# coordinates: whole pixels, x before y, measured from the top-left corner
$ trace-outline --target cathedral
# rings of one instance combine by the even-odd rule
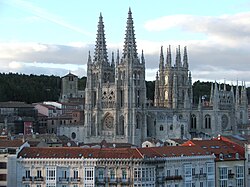
[[[211,137],[220,134],[238,134],[237,126],[246,124],[248,119],[247,110],[248,103],[245,86],[237,86],[227,90],[225,85],[221,85],[215,82],[211,85],[210,101],[206,101],[201,97],[198,104],[193,104],[192,76],[189,67],[187,47],[184,47],[182,57],[180,45],[176,49],[174,61],[172,57],[171,46],[167,48],[166,58],[164,58],[164,50],[161,46],[159,61],[159,69],[156,73],[154,100],[152,105],[148,102],[146,96],[145,71],[145,65],[146,61],[144,57],[143,51],[138,55],[135,33],[134,24],[131,11],[129,8],[125,32],[125,39],[122,52],[117,51],[116,55],[112,54],[111,60],[108,59],[108,55],[105,35],[103,18],[101,14],[99,18],[95,48],[93,56],[89,53],[87,64],[87,80],[85,92],[85,108],[84,112],[85,118],[83,139],[84,143],[97,142],[104,140],[108,142],[129,143],[140,146],[142,142],[150,138],[158,139],[164,141],[171,138]]]

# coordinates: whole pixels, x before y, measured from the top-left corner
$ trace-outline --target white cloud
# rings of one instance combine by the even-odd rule
[[[10,62],[8,66],[9,66],[9,68],[13,70],[17,70],[18,71],[22,66],[22,64],[18,62],[15,61],[11,61],[13,62]]]
[[[218,40],[225,42],[227,42],[232,45],[237,41],[234,40],[250,41],[250,35],[249,37],[250,27],[249,21],[250,19],[250,12],[241,13],[230,15],[224,15],[215,17],[209,16],[204,16],[182,15],[174,15],[161,17],[156,19],[147,21],[144,26],[146,30],[153,32],[154,31],[165,31],[172,28],[178,28],[184,31],[192,32],[197,33],[203,33],[207,35],[209,39],[214,41],[219,42]]]

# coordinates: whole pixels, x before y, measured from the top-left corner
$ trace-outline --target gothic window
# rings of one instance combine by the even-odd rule
[[[173,130],[173,124],[170,125],[170,130]]]
[[[184,135],[184,127],[185,126],[181,125],[181,135],[182,139]]]
[[[138,90],[137,93],[137,99],[136,97],[137,101],[136,100],[137,103],[137,107],[141,106],[140,105],[140,90]]]
[[[123,100],[123,90],[121,90],[120,93],[120,107],[123,107],[123,103],[124,105]]]
[[[103,123],[104,127],[104,128],[108,129],[112,129],[113,127],[113,122],[114,120],[112,116],[111,115],[107,115],[104,120],[104,125]]]
[[[228,119],[227,115],[223,114],[225,115],[222,115],[221,120],[223,130],[224,129],[226,129],[228,125]]]
[[[160,125],[160,126],[159,130],[162,131],[164,130],[163,125]]]
[[[96,93],[97,92],[93,91],[92,97],[92,101],[94,108],[96,105]]]
[[[76,133],[74,132],[72,132],[71,137],[73,139],[77,138],[76,137]]]
[[[107,81],[107,74],[105,72],[103,76],[104,83],[108,82]]]
[[[137,115],[136,118],[136,129],[139,129],[140,127],[141,119],[140,115]]]
[[[240,118],[242,121],[243,117],[243,112],[241,110],[240,114]]]
[[[208,115],[205,115],[205,128],[207,129],[211,129],[211,119],[210,115],[206,114]]]
[[[119,123],[119,127],[118,125],[119,128],[117,130],[117,134],[120,135],[124,135],[124,116],[120,116]]]
[[[196,126],[197,120],[195,115],[193,113],[191,116],[191,129],[196,129],[197,127]]]

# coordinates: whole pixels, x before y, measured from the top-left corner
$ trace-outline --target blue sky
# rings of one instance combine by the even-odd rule
[[[88,1],[76,0],[72,1],[60,0],[0,0],[0,63],[2,72],[15,72],[29,74],[52,74],[62,76],[70,71],[81,77],[86,75],[86,68],[87,56],[89,49],[93,55],[97,26],[100,11],[103,16],[105,27],[106,40],[109,54],[118,49],[122,49],[124,38],[127,15],[130,6],[132,10],[139,54],[143,48],[146,59],[146,69],[147,80],[153,80],[158,67],[160,46],[164,47],[166,53],[167,46],[171,45],[173,54],[178,45],[188,47],[190,69],[193,75],[193,80],[213,80],[233,82],[237,80],[242,80],[250,83],[249,73],[250,49],[250,2],[246,0],[212,0],[208,1],[196,0],[174,0],[144,1],[140,0],[112,1],[94,0]]]

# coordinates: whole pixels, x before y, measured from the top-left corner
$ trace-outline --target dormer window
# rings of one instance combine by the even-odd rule
[[[222,160],[223,160],[223,154],[221,152],[219,155],[219,159]]]
[[[239,159],[239,153],[235,153],[235,158],[238,159]]]

